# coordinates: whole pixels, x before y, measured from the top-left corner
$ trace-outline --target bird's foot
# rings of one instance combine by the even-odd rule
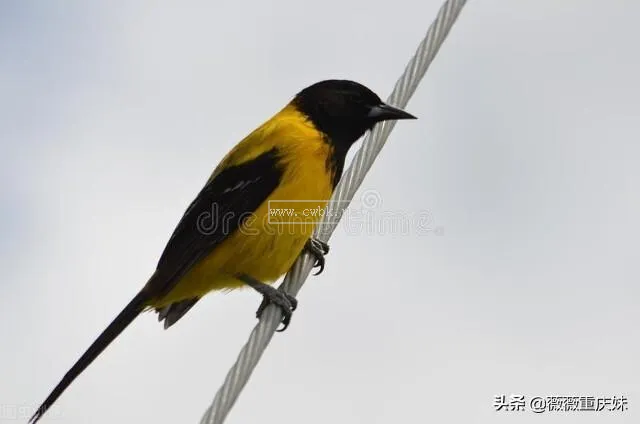
[[[310,238],[305,245],[305,248],[309,253],[313,255],[315,259],[314,268],[319,267],[320,269],[313,275],[318,275],[323,272],[325,264],[325,257],[329,252],[329,245],[325,242],[315,238]]]
[[[241,275],[237,277],[262,295],[263,299],[256,313],[256,317],[260,319],[264,311],[268,305],[273,304],[280,308],[282,315],[282,321],[283,327],[277,330],[278,332],[282,332],[288,327],[292,317],[292,313],[297,307],[297,299],[291,295],[259,281],[247,275]]]

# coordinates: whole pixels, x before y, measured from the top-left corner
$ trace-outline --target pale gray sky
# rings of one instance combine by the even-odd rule
[[[289,330],[276,336],[230,416],[227,423],[586,423],[636,423],[640,417],[639,255],[640,111],[639,3],[629,0],[533,0],[513,2],[490,0],[469,2],[407,109],[421,119],[399,123],[360,191],[373,190],[382,202],[378,210],[413,216],[428,213],[427,231],[394,232],[336,231],[324,274],[307,282]],[[338,76],[363,82],[385,98],[441,5],[441,0],[278,2],[235,3],[146,1],[131,2],[4,2],[0,8],[0,264],[4,274],[0,289],[0,423],[11,423],[11,407],[35,408],[78,357],[146,281],[181,214],[227,149],[286,103],[296,91],[317,80]],[[176,326],[165,332],[151,313],[141,316],[61,397],[54,415],[42,421],[75,424],[124,422],[197,423],[253,327],[259,296],[248,291],[207,296]],[[613,413],[496,413],[492,405],[495,394],[629,397],[629,411]]]

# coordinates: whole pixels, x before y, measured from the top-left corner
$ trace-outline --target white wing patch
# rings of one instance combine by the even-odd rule
[[[260,180],[262,178],[259,176],[254,179],[243,181],[238,182],[235,186],[231,187],[229,187],[223,190],[222,193],[223,194],[237,190],[245,187]]]

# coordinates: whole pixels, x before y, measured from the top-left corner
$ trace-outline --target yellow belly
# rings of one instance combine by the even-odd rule
[[[303,249],[306,242],[312,235],[320,216],[307,212],[324,208],[332,192],[331,178],[322,167],[326,166],[324,161],[316,161],[319,169],[307,169],[314,164],[307,163],[306,175],[312,175],[314,178],[290,178],[286,176],[282,179],[291,182],[277,188],[269,198],[271,202],[265,201],[245,224],[226,239],[187,273],[166,296],[153,302],[153,307],[161,307],[181,300],[200,297],[213,290],[229,290],[245,286],[242,282],[233,277],[238,274],[247,274],[263,283],[272,283],[288,271]],[[296,217],[273,216],[272,209],[286,210],[294,210]],[[288,172],[296,173],[296,168],[291,168]],[[300,202],[285,202],[293,199]]]

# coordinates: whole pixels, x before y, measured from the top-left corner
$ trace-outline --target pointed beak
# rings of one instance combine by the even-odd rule
[[[416,117],[403,110],[389,105],[384,103],[380,104],[372,107],[367,116],[377,122],[389,120],[414,119],[418,119]]]

